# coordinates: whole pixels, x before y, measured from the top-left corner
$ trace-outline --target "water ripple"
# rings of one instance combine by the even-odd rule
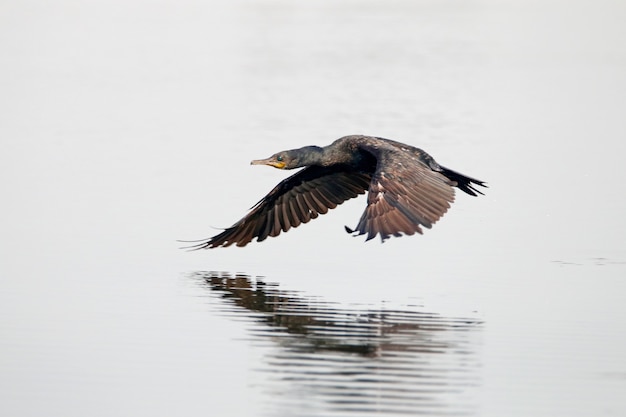
[[[253,323],[248,329],[251,340],[274,346],[255,370],[263,375],[263,391],[272,397],[263,415],[315,416],[400,415],[471,415],[477,412],[475,404],[480,363],[475,348],[479,346],[482,323],[474,319],[443,316],[418,310],[416,305],[390,309],[367,305],[347,306],[304,295],[295,291],[281,290],[278,284],[245,275],[214,272],[198,272],[192,276],[210,291],[211,299],[219,313],[235,320]]]

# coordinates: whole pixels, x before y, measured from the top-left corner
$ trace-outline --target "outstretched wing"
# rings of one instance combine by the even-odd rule
[[[255,237],[259,241],[263,241],[269,236],[274,237],[290,229],[317,217],[347,200],[364,193],[369,186],[371,174],[364,172],[355,172],[341,166],[326,167],[310,166],[285,179],[251,209],[247,215],[231,227],[226,229],[221,233],[190,248],[201,249],[232,245],[245,246]]]
[[[429,228],[446,213],[454,199],[454,188],[456,184],[441,173],[432,170],[429,161],[435,162],[427,153],[415,148],[408,149],[396,148],[368,148],[367,150],[377,157],[377,166],[370,183],[368,197],[368,205],[354,231],[346,228],[350,232],[357,232],[358,235],[367,234],[367,240],[373,239],[378,233],[383,241],[391,236],[411,235],[422,232],[421,226]]]

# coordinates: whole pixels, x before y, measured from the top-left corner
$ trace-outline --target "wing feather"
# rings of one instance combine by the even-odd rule
[[[347,200],[364,193],[369,185],[371,173],[354,171],[351,167],[336,165],[330,167],[310,166],[299,171],[281,182],[253,207],[249,213],[234,225],[213,237],[205,240],[190,248],[195,249],[201,249],[232,245],[245,246],[255,238],[259,241],[263,241],[268,237],[274,237],[311,220],[327,212]]]
[[[454,183],[440,173],[434,170],[419,158],[421,150],[414,148],[409,151],[394,146],[382,147],[377,144],[376,148],[365,144],[363,148],[374,155],[377,161],[376,169],[371,178],[368,193],[368,204],[354,232],[359,235],[366,234],[368,241],[379,234],[383,241],[391,236],[410,235],[423,232],[421,227],[431,228],[446,212],[454,200]]]

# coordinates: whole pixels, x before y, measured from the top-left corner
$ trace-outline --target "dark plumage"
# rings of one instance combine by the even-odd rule
[[[420,225],[429,228],[447,211],[454,199],[454,186],[473,196],[481,193],[474,185],[485,187],[485,182],[468,177],[439,165],[429,154],[420,149],[391,140],[368,136],[355,135],[343,137],[323,148],[314,146],[280,152],[266,159],[251,161],[255,165],[268,165],[283,169],[305,168],[282,181],[252,208],[247,215],[231,227],[191,248],[200,249],[231,245],[244,246],[254,238],[261,242],[269,236],[274,237],[311,220],[344,202],[368,191],[367,207],[355,229],[345,228],[349,233],[366,234],[369,241],[379,233],[383,241],[391,236],[411,235],[422,232]]]

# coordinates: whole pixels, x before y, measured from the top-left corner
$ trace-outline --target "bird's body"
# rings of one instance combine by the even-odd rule
[[[269,236],[276,236],[311,220],[344,202],[368,191],[367,207],[355,229],[345,228],[348,232],[367,235],[367,241],[379,234],[383,241],[391,236],[411,235],[422,232],[420,225],[429,228],[447,211],[454,199],[454,186],[473,196],[481,193],[473,185],[485,186],[484,182],[468,177],[439,165],[431,156],[422,150],[399,142],[370,136],[353,135],[340,138],[327,147],[308,146],[303,148],[280,152],[267,159],[252,161],[252,164],[270,165],[282,169],[305,168],[282,181],[252,208],[246,216],[229,228],[209,239],[202,241],[192,248],[199,249],[234,245],[243,247],[254,238],[261,242]]]

